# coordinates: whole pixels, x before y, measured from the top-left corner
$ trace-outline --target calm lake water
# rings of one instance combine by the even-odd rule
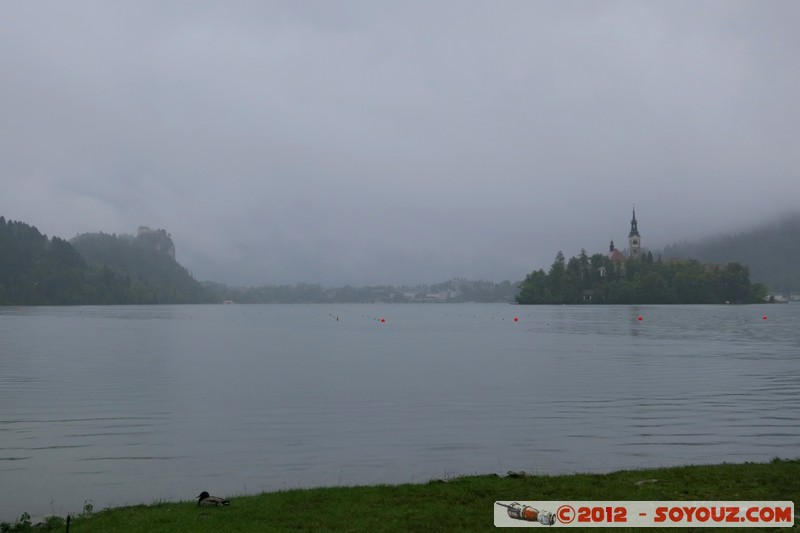
[[[87,500],[96,508],[164,500],[188,500],[204,490],[223,496],[298,487],[413,482],[458,475],[523,470],[535,473],[598,472],[689,463],[762,461],[800,456],[800,305],[745,306],[535,307],[500,305],[275,305],[0,308],[0,520],[13,520],[25,511],[36,514],[79,512]]]

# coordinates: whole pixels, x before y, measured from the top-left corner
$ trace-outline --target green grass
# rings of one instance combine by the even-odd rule
[[[766,464],[745,463],[624,471],[608,474],[579,474],[562,476],[499,477],[493,475],[462,477],[443,482],[409,485],[323,488],[284,491],[248,496],[232,497],[232,506],[223,508],[201,508],[193,501],[114,508],[73,518],[70,533],[190,532],[339,531],[493,531],[493,505],[494,501],[574,500],[789,500],[797,502],[800,497],[800,460],[775,460]],[[63,532],[63,522],[57,530]]]

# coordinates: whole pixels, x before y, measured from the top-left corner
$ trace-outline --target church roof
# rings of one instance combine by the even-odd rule
[[[617,249],[615,247],[615,249],[611,251],[608,255],[608,257],[611,261],[616,262],[624,262],[625,258],[624,254]]]

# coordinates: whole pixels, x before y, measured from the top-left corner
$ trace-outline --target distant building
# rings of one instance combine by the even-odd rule
[[[634,206],[630,230],[628,237],[629,250],[628,251],[628,258],[633,259],[640,259],[641,255],[641,236],[638,230],[638,224],[635,213],[635,208]],[[608,258],[615,263],[623,263],[626,259],[625,255],[615,247],[613,239],[611,240],[609,249]]]

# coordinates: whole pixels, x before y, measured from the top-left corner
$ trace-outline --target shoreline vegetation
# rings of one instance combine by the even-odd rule
[[[621,471],[605,474],[575,474],[554,476],[512,472],[503,478],[494,474],[454,477],[415,484],[297,489],[251,495],[230,495],[231,506],[223,508],[198,507],[196,500],[127,506],[94,512],[90,504],[81,513],[71,516],[72,532],[187,532],[254,531],[485,531],[493,528],[493,506],[495,501],[617,500],[622,501],[800,501],[800,459],[775,459],[767,463],[697,465]],[[36,525],[25,512],[17,522],[0,524],[0,532],[43,530],[64,531],[66,523],[62,517],[50,517]]]
[[[467,302],[490,303],[512,303],[519,289],[519,283],[456,279],[436,284],[422,284],[411,286],[324,287],[314,283],[298,283],[294,285],[267,285],[255,287],[231,287],[221,283],[197,281],[191,272],[175,260],[175,246],[170,234],[162,229],[139,228],[136,235],[122,235],[99,233],[80,234],[69,241],[41,234],[37,228],[21,222],[7,221],[0,215],[0,306],[109,305],[213,304],[231,301],[238,303],[455,303]]]
[[[521,282],[454,279],[436,284],[327,287],[314,283],[236,287],[210,281],[198,282],[189,270],[176,262],[175,245],[170,234],[163,229],[138,228],[137,235],[90,233],[78,235],[69,241],[41,234],[36,227],[0,216],[0,306],[105,305],[237,303],[459,303],[580,304],[693,304],[764,303],[769,292],[765,285],[750,282],[750,268],[737,262],[703,264],[695,260],[654,260],[650,251],[637,260],[615,261],[602,254],[587,255],[585,251],[567,261],[561,251],[547,273],[542,269],[532,272]]]
[[[325,287],[316,283],[233,287],[220,283],[196,280],[191,272],[176,261],[175,245],[170,234],[163,229],[138,228],[137,235],[94,233],[81,234],[68,241],[41,234],[36,227],[0,217],[0,306],[105,305],[237,303],[494,303],[545,304],[693,304],[766,303],[768,289],[764,284],[750,282],[750,267],[738,262],[704,264],[692,259],[660,261],[649,252],[634,260],[614,260],[603,254],[588,256],[585,250],[567,261],[560,250],[548,272],[541,269],[530,273],[522,282],[455,279],[435,284]]]

